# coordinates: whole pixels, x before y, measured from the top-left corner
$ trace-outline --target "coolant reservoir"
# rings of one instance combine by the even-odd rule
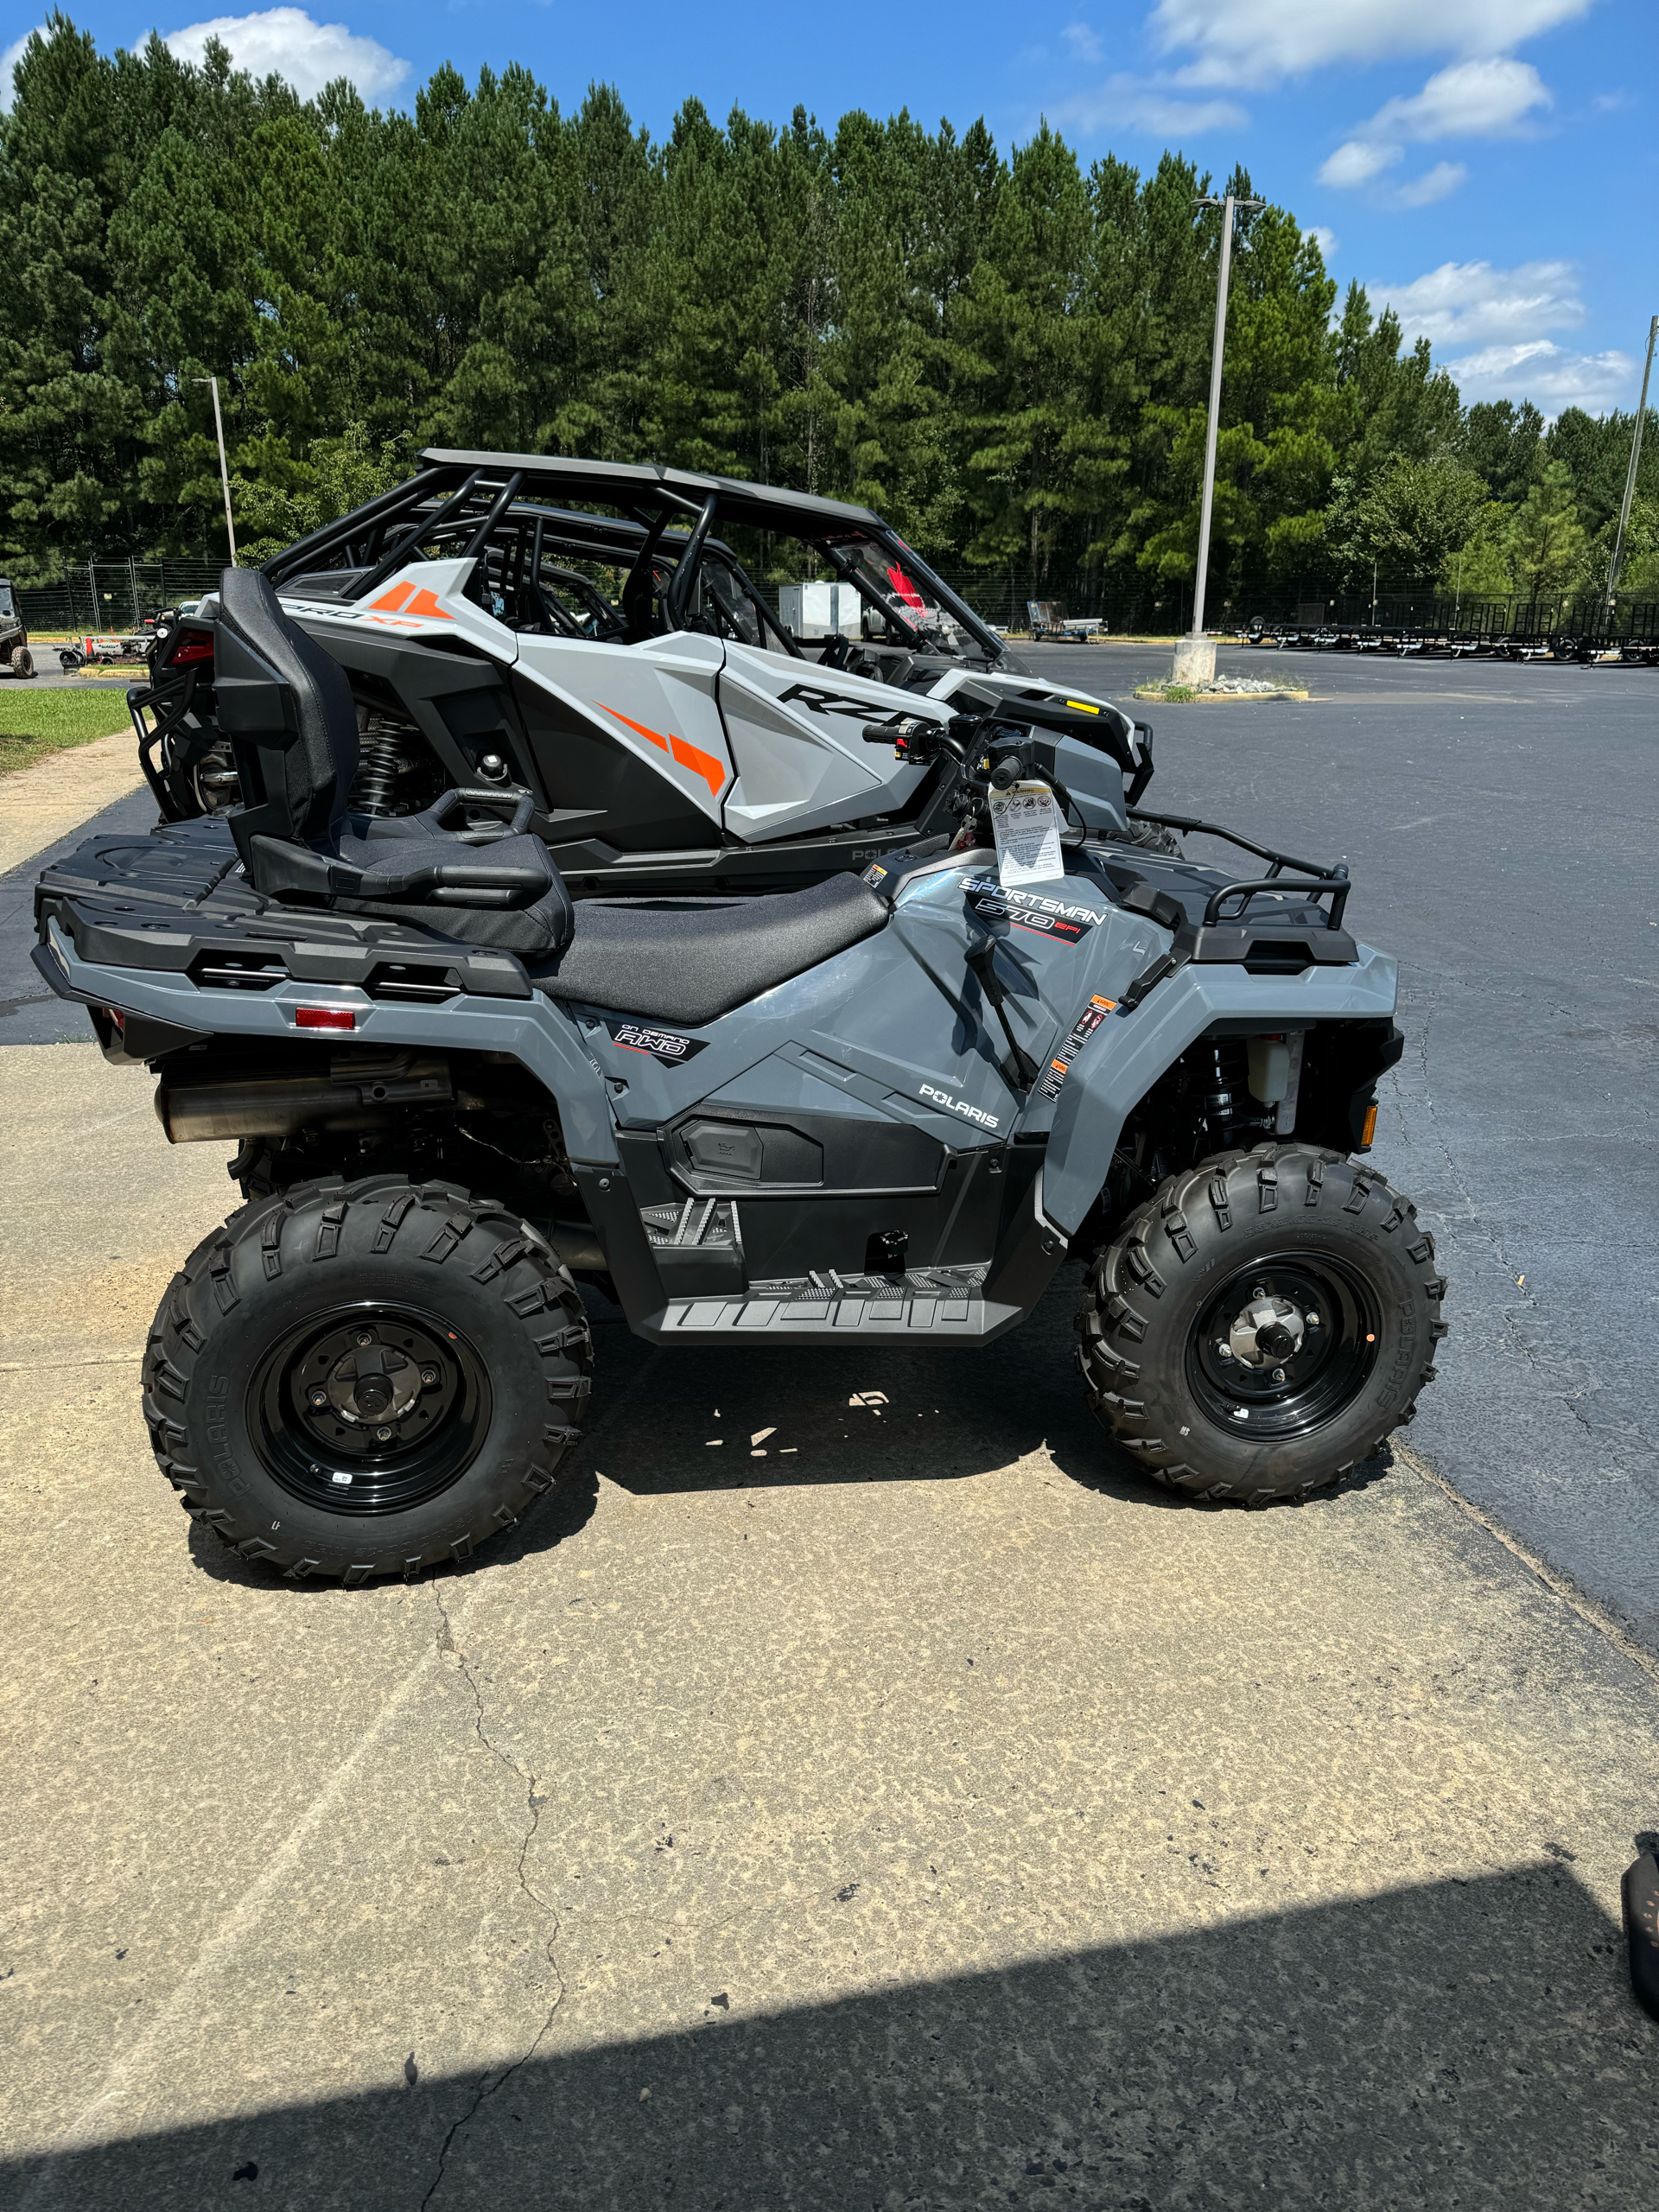
[[[1289,1087],[1290,1056],[1288,1042],[1283,1037],[1254,1036],[1248,1039],[1249,1087],[1252,1095],[1263,1103],[1277,1104],[1286,1098]]]

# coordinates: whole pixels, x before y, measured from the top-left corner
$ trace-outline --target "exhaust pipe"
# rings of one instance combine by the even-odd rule
[[[356,1052],[332,1056],[328,1075],[274,1076],[234,1080],[164,1077],[156,1090],[156,1111],[170,1143],[253,1136],[283,1137],[312,1128],[353,1132],[391,1125],[394,1109],[416,1106],[453,1106],[454,1096],[448,1065],[442,1057]]]

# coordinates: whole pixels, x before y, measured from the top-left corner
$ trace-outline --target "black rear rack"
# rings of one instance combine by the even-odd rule
[[[1345,863],[1327,868],[1265,846],[1224,828],[1196,817],[1146,810],[1131,806],[1127,810],[1130,821],[1142,821],[1178,830],[1214,836],[1270,863],[1267,876],[1251,880],[1237,880],[1218,887],[1209,898],[1203,925],[1211,928],[1226,919],[1237,920],[1243,917],[1253,895],[1264,892],[1294,893],[1313,903],[1328,895],[1331,900],[1325,926],[1339,932],[1351,883]],[[1229,911],[1227,901],[1239,902]],[[1287,869],[1298,872],[1287,877]]]

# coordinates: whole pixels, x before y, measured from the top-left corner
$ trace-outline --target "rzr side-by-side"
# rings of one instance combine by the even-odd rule
[[[1127,823],[1124,782],[1138,799],[1151,772],[1149,733],[1109,702],[1042,681],[870,509],[671,469],[500,454],[429,452],[414,480],[302,541],[266,564],[286,610],[345,670],[358,711],[359,763],[346,804],[366,821],[410,817],[449,788],[519,792],[574,896],[620,887],[764,891],[798,887],[958,825],[958,766],[948,753],[901,759],[874,724],[942,726],[963,711],[1059,716],[1058,765],[1073,822],[1090,834],[1167,842]],[[175,821],[235,804],[238,778],[217,708],[213,603],[165,626],[148,685],[131,694],[147,772],[166,817]],[[825,571],[840,580],[836,631],[798,639],[750,574]],[[498,834],[487,809],[468,806],[456,824],[478,840]]]
[[[1444,1331],[1432,1243],[1407,1201],[1365,1163],[1380,1075],[1399,1055],[1394,962],[1347,933],[1348,878],[1243,840],[1243,874],[1067,834],[1052,878],[1009,883],[988,836],[994,792],[1057,783],[1065,737],[976,712],[899,733],[915,766],[952,762],[978,844],[938,840],[783,896],[569,898],[524,798],[501,800],[505,835],[474,844],[454,825],[487,801],[456,793],[368,835],[345,804],[360,766],[357,716],[345,675],[254,571],[224,576],[215,639],[217,705],[244,803],[228,816],[91,841],[41,880],[37,966],[58,992],[85,1003],[109,1058],[151,1067],[168,1137],[231,1142],[247,1204],[189,1257],[162,1301],[144,1364],[144,1407],[157,1459],[191,1515],[251,1560],[353,1584],[462,1558],[570,1471],[590,1387],[594,1342],[578,1281],[604,1289],[642,1337],[688,1348],[982,1345],[1027,1319],[1067,1257],[1084,1263],[1078,1362],[1095,1411],[1147,1472],[1190,1495],[1253,1503],[1304,1496],[1370,1454],[1411,1411]]]

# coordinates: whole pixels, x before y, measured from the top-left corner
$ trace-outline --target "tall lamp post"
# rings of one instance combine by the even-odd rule
[[[192,380],[211,387],[219,459],[231,566],[238,565],[226,445],[222,423],[218,379],[216,375]]]
[[[1649,385],[1655,350],[1656,337],[1659,337],[1659,315],[1651,319],[1639,403],[1636,417],[1630,461],[1606,584],[1606,611],[1610,628],[1615,615],[1615,596],[1624,559],[1624,543],[1636,486],[1647,407]]]
[[[1229,192],[1221,200],[1211,196],[1194,200],[1197,207],[1222,208],[1223,219],[1194,599],[1191,632],[1176,644],[1171,680],[1177,683],[1209,683],[1214,679],[1215,645],[1203,632],[1211,524],[1226,319],[1235,211],[1238,208],[1255,210],[1267,204],[1256,199],[1242,200]]]

